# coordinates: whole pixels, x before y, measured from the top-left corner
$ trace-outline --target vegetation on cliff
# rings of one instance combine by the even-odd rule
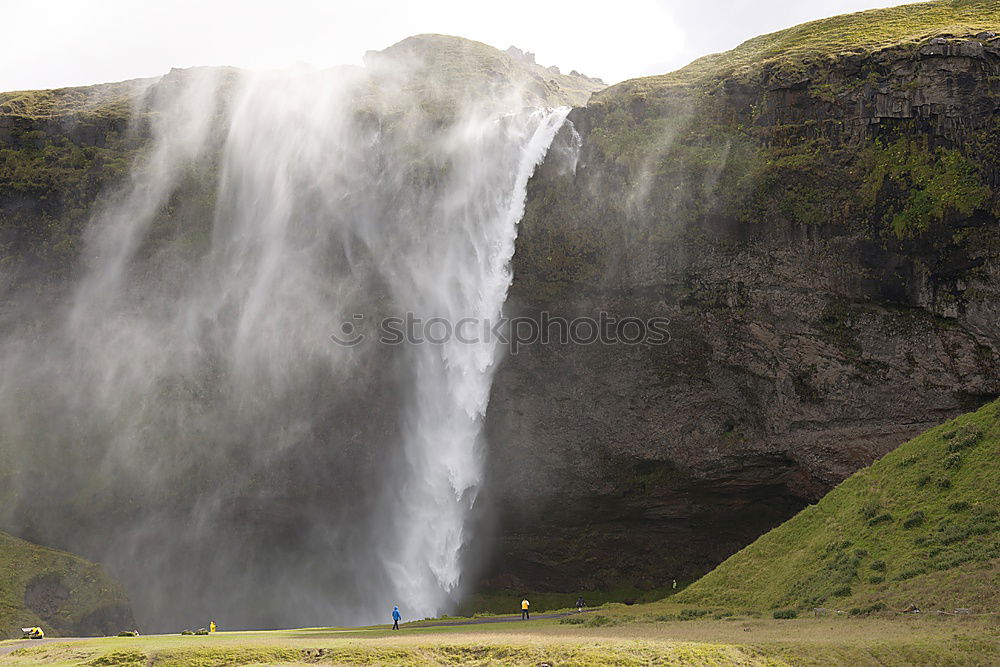
[[[996,494],[1000,479],[997,455],[1000,448],[1000,402],[994,402],[971,414],[965,415],[923,434],[843,482],[820,501],[746,547],[676,597],[676,602],[756,609],[829,607],[863,613],[889,608],[900,610],[913,605],[925,610],[969,609],[975,612],[995,610],[1000,601],[1000,506]]]
[[[71,554],[39,546],[0,532],[0,638],[20,637],[20,627],[40,626],[49,634],[59,636],[110,634],[134,627],[129,601],[123,589],[106,575],[99,566]]]
[[[931,1],[845,14],[817,20],[753,38],[726,52],[705,56],[674,72],[627,81],[613,87],[597,97],[603,100],[622,93],[656,92],[665,87],[709,82],[751,80],[768,71],[782,71],[790,75],[805,74],[810,66],[817,64],[833,65],[844,56],[866,57],[886,49],[916,46],[938,35],[968,36],[997,31],[1000,26],[1000,4],[993,0],[931,0]]]
[[[72,272],[80,255],[82,232],[100,197],[110,195],[134,166],[147,141],[151,116],[146,100],[168,90],[185,76],[185,70],[175,70],[158,80],[147,79],[64,89],[0,93],[0,267],[16,282],[45,283],[64,279]],[[515,92],[525,102],[542,106],[581,105],[604,84],[577,73],[565,74],[511,54],[471,40],[441,35],[418,35],[366,56],[369,70],[355,72],[371,86],[380,86],[382,98],[393,99],[390,91],[402,88],[401,109],[367,106],[371,101],[362,91],[357,102],[359,112],[381,113],[388,124],[396,113],[407,112],[415,94],[431,118],[452,112],[463,104],[495,98],[506,101]],[[173,199],[170,208],[191,207],[191,200],[211,200],[215,174],[193,173],[185,181],[185,190]],[[207,240],[207,229],[177,230],[170,224],[178,218],[169,210],[163,210],[153,236],[164,237],[191,232],[193,246]],[[238,77],[238,70],[223,68],[220,92],[225,96]],[[203,214],[203,223],[210,221],[210,213]]]
[[[996,160],[1000,118],[994,113],[1000,99],[1000,4],[986,0],[940,0],[823,19],[751,40],[729,52],[704,58],[675,73],[621,82],[593,95],[586,108],[575,110],[570,117],[584,139],[577,175],[534,179],[518,250],[521,276],[534,280],[542,291],[607,275],[614,267],[601,266],[604,247],[642,247],[734,227],[753,233],[754,228],[782,226],[828,228],[835,234],[861,234],[892,252],[906,254],[921,248],[936,256],[974,251],[957,229],[1000,215],[1000,190]]]

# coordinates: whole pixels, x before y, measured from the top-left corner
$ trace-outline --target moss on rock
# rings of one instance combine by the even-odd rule
[[[69,636],[107,635],[136,627],[129,601],[123,589],[102,570],[100,566],[68,553],[36,545],[0,532],[0,638],[20,637],[20,627],[40,626],[51,636]]]

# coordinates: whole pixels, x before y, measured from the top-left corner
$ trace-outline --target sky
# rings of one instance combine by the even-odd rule
[[[340,64],[360,64],[364,51],[382,49],[410,35],[433,32],[473,38],[502,49],[512,44],[536,53],[538,62],[603,78],[607,82],[671,71],[702,55],[726,50],[753,36],[836,14],[905,3],[893,0],[620,0],[611,3],[592,0],[377,0],[346,2],[331,0],[48,0],[44,2],[0,0],[3,30],[0,40],[0,91],[81,85],[160,75],[175,67],[202,65],[231,65],[255,69],[273,69],[305,64],[321,67]]]

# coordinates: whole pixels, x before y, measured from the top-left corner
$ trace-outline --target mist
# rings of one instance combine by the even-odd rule
[[[406,50],[371,57],[366,66],[257,73],[225,68],[180,69],[138,87],[130,131],[147,139],[126,180],[103,196],[87,227],[81,271],[48,308],[26,290],[12,298],[0,347],[0,436],[6,460],[0,520],[6,530],[98,560],[126,586],[143,630],[175,630],[213,618],[229,629],[373,623],[398,604],[409,619],[452,610],[476,568],[468,556],[485,449],[482,422],[499,353],[496,342],[385,345],[373,334],[381,318],[410,314],[418,318],[496,320],[511,282],[510,262],[529,178],[568,114],[523,85],[440,73]],[[361,340],[337,341],[347,332]]]

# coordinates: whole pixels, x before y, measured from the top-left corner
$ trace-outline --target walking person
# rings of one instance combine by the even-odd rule
[[[392,613],[393,623],[393,630],[399,630],[399,622],[401,619],[401,614],[399,610],[398,606],[394,606]]]
[[[528,600],[524,598],[521,603],[521,609],[522,611],[521,620],[530,620],[529,609],[530,604]]]
[[[582,611],[585,606],[585,602],[582,596],[583,595],[579,595],[577,601],[576,600],[576,605],[578,609],[578,612],[582,612]]]

